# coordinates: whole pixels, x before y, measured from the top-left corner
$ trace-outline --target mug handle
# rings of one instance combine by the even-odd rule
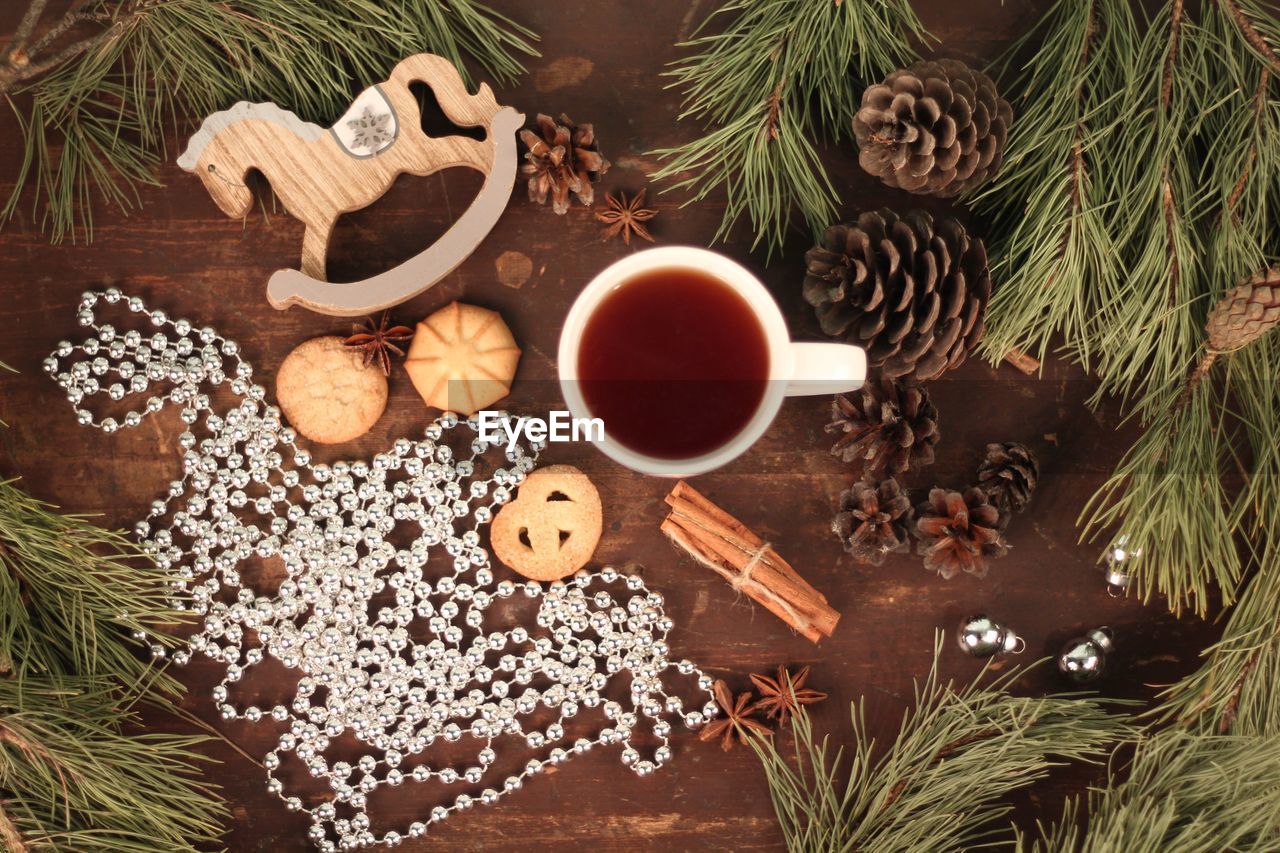
[[[866,379],[867,371],[866,352],[861,348],[853,345],[832,343],[790,343],[793,360],[792,375],[786,386],[785,395],[790,396],[821,395],[845,393],[858,389]]]

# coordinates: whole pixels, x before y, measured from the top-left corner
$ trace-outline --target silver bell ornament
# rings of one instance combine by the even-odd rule
[[[1124,595],[1129,585],[1132,566],[1142,553],[1141,548],[1132,550],[1128,547],[1130,539],[1129,534],[1121,534],[1113,542],[1103,557],[1104,573],[1108,594],[1112,597],[1120,597]]]
[[[1107,626],[1088,631],[1084,636],[1075,638],[1066,643],[1059,654],[1057,661],[1059,670],[1075,683],[1084,683],[1094,681],[1102,675],[1105,669],[1107,656],[1114,648],[1112,631]]]
[[[998,623],[985,614],[976,614],[963,619],[958,627],[956,635],[957,642],[962,651],[976,658],[988,658],[998,654],[1020,654],[1025,648],[1025,641],[1012,630]]]

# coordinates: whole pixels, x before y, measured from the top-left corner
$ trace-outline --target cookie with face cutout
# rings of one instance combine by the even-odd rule
[[[491,526],[491,540],[494,552],[500,561],[518,573],[532,580],[548,582],[564,578],[578,571],[591,559],[602,532],[602,508],[598,492],[587,476],[573,466],[557,465],[538,469],[529,474],[519,489],[516,499],[500,509]]]

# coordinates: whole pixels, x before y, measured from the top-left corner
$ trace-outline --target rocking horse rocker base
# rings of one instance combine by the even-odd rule
[[[277,270],[268,282],[268,300],[278,310],[297,304],[317,312],[337,316],[356,316],[392,307],[430,288],[470,255],[498,221],[509,199],[517,171],[516,132],[524,122],[523,113],[498,105],[487,84],[470,96],[456,68],[442,57],[420,53],[398,63],[387,82],[366,89],[333,127],[324,129],[270,103],[241,103],[206,118],[177,164],[199,176],[216,203],[230,217],[246,216],[254,200],[245,180],[250,169],[259,169],[290,214],[305,224],[301,270]],[[366,207],[382,195],[399,174],[429,175],[452,166],[471,167],[485,174],[485,181],[474,202],[435,244],[391,270],[360,281],[339,284],[325,281],[325,256],[337,216]],[[430,86],[446,116],[457,126],[487,128],[483,142],[463,136],[429,137],[421,129],[421,112],[409,86],[418,81]]]

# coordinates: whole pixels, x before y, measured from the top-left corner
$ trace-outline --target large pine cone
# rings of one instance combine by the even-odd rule
[[[826,432],[841,434],[830,452],[848,462],[862,461],[864,474],[869,477],[892,475],[933,463],[934,447],[940,437],[937,421],[938,414],[924,389],[913,383],[898,383],[882,376],[853,394],[836,396],[833,403],[833,421],[827,425]]]
[[[880,177],[885,184],[916,193],[948,197],[977,186],[998,170],[1012,117],[1010,104],[998,95],[991,78],[955,60],[919,61],[908,68],[891,73],[884,82],[867,88],[852,126],[860,149],[859,163],[868,173]]]
[[[1020,512],[1027,506],[1035,489],[1039,474],[1038,460],[1029,448],[1019,443],[988,443],[985,457],[978,470],[979,487],[986,493],[990,502],[998,508],[1005,519],[1013,513]]]
[[[563,215],[568,211],[570,192],[583,204],[590,207],[594,199],[593,183],[599,181],[611,164],[602,156],[591,124],[576,125],[563,113],[558,123],[547,115],[537,114],[537,131],[522,129],[519,135],[527,150],[520,172],[527,182],[530,200],[543,205],[550,194],[554,213]]]
[[[916,532],[919,538],[917,553],[923,556],[925,568],[949,579],[960,570],[980,578],[988,572],[987,558],[1002,557],[1009,549],[1001,534],[999,509],[989,503],[985,493],[980,488],[968,488],[964,493],[935,488],[930,491],[928,500],[917,508]]]
[[[806,252],[806,275],[803,286],[804,299],[815,308],[823,332],[865,347],[869,363],[888,376],[929,380],[962,363],[983,335],[985,311],[992,289],[985,246],[981,240],[970,237],[962,224],[949,216],[936,222],[924,211],[911,211],[901,218],[888,209],[861,214],[856,221],[826,228],[822,243]]]
[[[1280,269],[1267,269],[1247,279],[1227,293],[1213,308],[1206,323],[1209,347],[1216,352],[1225,353],[1240,349],[1280,324]]]
[[[838,513],[833,522],[833,529],[844,545],[846,551],[860,562],[877,566],[882,565],[887,554],[906,552],[909,548],[909,535],[914,510],[896,479],[891,478],[878,482],[864,479],[842,494]]]

